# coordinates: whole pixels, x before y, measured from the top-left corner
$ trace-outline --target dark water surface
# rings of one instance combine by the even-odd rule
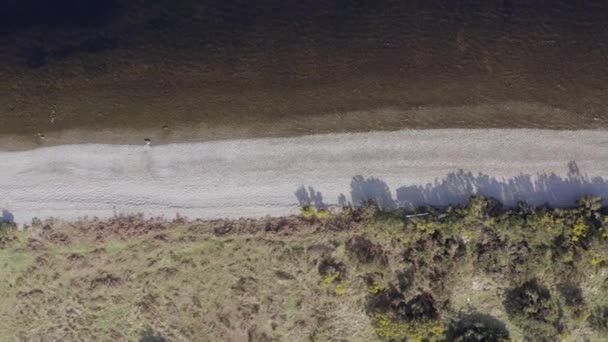
[[[0,135],[37,136],[67,129],[127,128],[161,130],[189,124],[207,128],[207,138],[222,127],[239,128],[240,136],[283,135],[332,131],[404,128],[479,127],[605,128],[608,124],[608,3],[603,1],[316,1],[264,0],[260,1],[76,0],[41,1],[35,0],[9,0],[0,10]],[[229,128],[216,137],[230,137]]]

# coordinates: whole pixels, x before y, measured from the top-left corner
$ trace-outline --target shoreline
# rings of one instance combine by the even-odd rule
[[[607,118],[597,117],[589,120],[573,122],[553,119],[561,116],[572,118],[572,115],[563,115],[563,110],[548,107],[543,105],[511,101],[497,104],[425,107],[406,110],[390,108],[333,113],[298,117],[290,116],[273,120],[261,118],[257,121],[252,119],[232,123],[220,121],[170,125],[144,126],[137,128],[132,124],[120,128],[85,126],[73,129],[63,129],[44,131],[32,135],[14,134],[0,134],[0,152],[24,151],[44,147],[77,144],[97,144],[144,145],[144,139],[151,139],[154,146],[181,143],[199,143],[243,139],[285,138],[324,134],[362,133],[379,131],[392,132],[403,130],[496,129],[544,129],[557,131],[600,130],[608,129]]]
[[[313,135],[299,137],[231,140],[184,144],[159,145],[146,148],[142,145],[65,145],[20,152],[2,152],[0,156],[11,168],[0,170],[0,206],[11,211],[18,222],[28,222],[33,217],[56,217],[71,220],[86,216],[110,217],[117,214],[142,212],[147,215],[172,217],[177,214],[202,219],[295,215],[303,204],[321,202],[329,206],[339,206],[344,201],[356,204],[367,198],[382,202],[389,208],[400,206],[456,204],[463,202],[473,193],[496,198],[509,207],[522,199],[533,205],[549,204],[562,206],[573,205],[575,199],[586,194],[608,197],[608,169],[606,165],[608,138],[604,132],[595,130],[573,131],[487,129],[483,130],[448,129]]]

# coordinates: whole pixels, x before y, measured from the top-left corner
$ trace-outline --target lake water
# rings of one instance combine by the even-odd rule
[[[189,127],[197,131],[187,136],[203,139],[403,128],[479,127],[605,128],[608,124],[608,5],[604,2],[551,1],[533,5],[528,1],[339,1],[316,3],[297,1],[145,1],[90,1],[86,7],[77,1],[61,0],[50,10],[37,0],[11,3],[0,17],[0,60],[0,135],[18,135],[44,145],[46,136],[67,143],[56,133],[72,130],[131,129],[149,134],[162,141],[178,141]]]

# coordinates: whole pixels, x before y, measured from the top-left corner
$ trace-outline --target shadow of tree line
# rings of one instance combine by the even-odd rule
[[[584,195],[598,195],[608,199],[608,180],[599,176],[589,177],[581,172],[575,161],[569,161],[568,166],[568,172],[565,178],[554,173],[530,174],[522,174],[506,179],[499,179],[483,173],[474,174],[469,171],[460,170],[449,173],[445,177],[423,185],[408,185],[397,188],[395,197],[386,183],[379,178],[373,177],[354,176],[351,182],[350,202],[343,193],[338,197],[338,205],[342,207],[349,206],[360,206],[373,201],[379,208],[388,210],[402,207],[411,209],[422,206],[437,206],[462,205],[467,203],[471,195],[481,195],[497,199],[507,206],[513,206],[522,201],[535,206],[547,204],[556,207],[566,207],[573,206],[578,198]],[[300,205],[314,205],[319,208],[326,207],[321,193],[312,187],[300,187],[295,193]]]
[[[0,223],[10,223],[14,222],[14,215],[9,211],[5,209],[2,209],[0,213]]]

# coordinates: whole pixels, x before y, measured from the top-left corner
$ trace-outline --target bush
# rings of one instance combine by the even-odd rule
[[[415,273],[413,269],[409,268],[408,269],[398,272],[397,273],[397,279],[399,287],[399,289],[403,292],[405,292],[411,289],[414,283],[415,279]]]
[[[398,289],[391,285],[368,297],[367,312],[372,321],[372,325],[379,337],[396,338],[403,338],[407,336],[408,340],[421,341],[443,341],[444,335],[444,331],[443,324],[438,320],[439,316],[435,301],[432,295],[424,292],[417,295],[406,301],[405,296]]]
[[[489,315],[478,313],[470,313],[466,314],[460,314],[458,320],[452,323],[449,328],[446,335],[446,340],[456,342],[500,342],[509,340],[509,333],[504,323]]]
[[[545,287],[537,283],[536,278],[525,283],[520,286],[507,290],[505,299],[503,304],[508,315],[511,317],[523,316],[527,319],[545,320],[546,316],[552,312],[551,298],[550,291]]]
[[[495,199],[482,196],[471,196],[471,197],[465,211],[466,216],[475,219],[481,220],[486,219],[490,217],[496,217],[501,213],[502,209],[502,205],[499,201]]]
[[[575,306],[583,304],[583,296],[581,288],[571,283],[560,283],[557,287],[566,304],[570,306]]]
[[[385,265],[388,262],[387,257],[381,246],[372,242],[368,239],[362,236],[355,236],[347,241],[346,248],[356,257],[359,262],[364,263],[369,263],[377,260]]]
[[[592,327],[596,330],[603,332],[608,332],[608,306],[604,305],[600,306],[596,306],[593,310],[589,318],[589,322]]]
[[[412,320],[422,321],[426,320],[435,319],[439,316],[435,305],[435,301],[432,295],[428,293],[421,293],[414,297],[403,305],[398,306],[398,314],[403,320],[407,320],[414,321]]]
[[[0,248],[4,248],[8,246],[17,239],[16,233],[16,224],[12,222],[2,221],[2,217],[0,215]]]
[[[368,314],[379,313],[396,313],[399,307],[404,304],[405,296],[392,285],[388,287],[373,294],[368,297],[367,306],[367,310]]]
[[[476,245],[476,263],[485,271],[490,273],[499,272],[503,270],[508,265],[508,261],[504,250],[507,244],[502,240],[500,235],[494,231],[486,228],[483,231]]]
[[[146,330],[142,332],[139,341],[142,342],[165,342],[168,340],[160,334],[154,332],[151,328],[147,328]]]
[[[378,336],[383,338],[387,338],[391,341],[400,340],[404,341],[429,342],[439,342],[445,341],[445,330],[442,324],[439,320],[411,321],[406,321],[397,319],[389,314],[383,313],[376,313],[371,316],[372,325]]]
[[[553,301],[549,290],[534,279],[532,279],[517,287],[507,290],[503,304],[510,319],[517,325],[523,329],[526,341],[552,341],[556,340],[560,329],[561,312],[557,304]]]
[[[14,222],[10,221],[3,221],[0,216],[0,234],[7,233],[11,232],[12,231],[17,228],[16,224]]]
[[[322,283],[325,287],[329,287],[333,284],[337,284],[336,292],[343,292],[337,294],[343,294],[345,291],[344,284],[340,284],[340,282],[346,279],[346,267],[344,263],[336,261],[336,260],[330,257],[326,257],[319,263],[318,267],[318,271],[322,278]]]
[[[587,195],[582,197],[577,200],[577,206],[582,209],[587,211],[594,212],[600,210],[602,207],[602,199],[600,196],[588,195]]]

